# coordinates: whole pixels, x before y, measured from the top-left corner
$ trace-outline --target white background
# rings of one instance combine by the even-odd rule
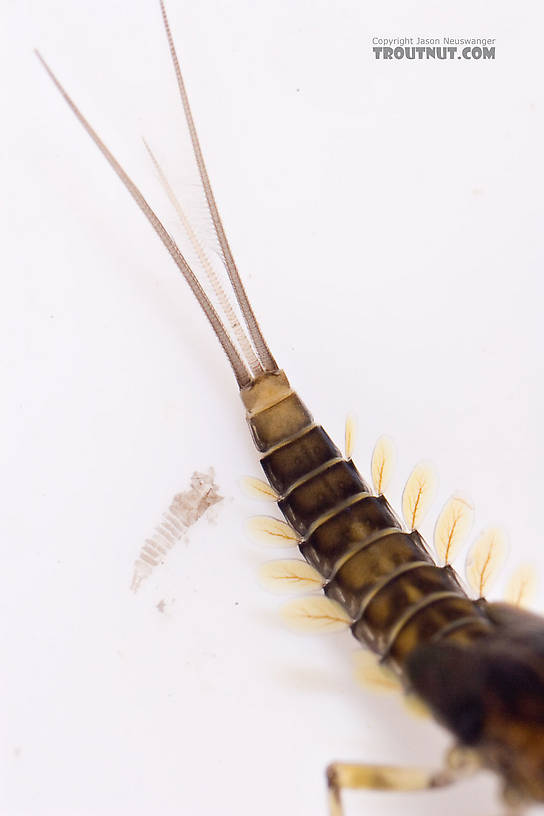
[[[1,533],[2,815],[71,814],[324,815],[324,767],[333,758],[407,764],[438,764],[449,739],[436,725],[410,719],[399,703],[359,689],[352,676],[350,635],[312,639],[288,634],[276,619],[280,600],[261,591],[255,576],[259,562],[271,556],[246,539],[246,517],[266,509],[241,495],[239,477],[260,473],[232,376],[212,334],[163,248],[37,63],[31,48],[38,47],[114,152],[172,224],[139,136],[148,135],[174,181],[182,183],[177,145],[182,124],[157,3],[151,2],[29,2],[4,4],[3,44],[2,258],[3,454]],[[543,107],[540,3],[462,1],[446,6],[431,2],[235,2],[171,0],[169,12],[211,176],[234,252],[273,352],[319,421],[340,442],[347,410],[359,413],[357,459],[364,474],[375,439],[385,431],[396,440],[399,467],[390,498],[397,507],[404,477],[422,456],[436,463],[440,476],[439,497],[423,532],[429,535],[440,502],[459,488],[477,505],[476,531],[496,520],[504,524],[511,540],[510,568],[527,559],[542,569],[542,417]],[[203,518],[136,596],[129,591],[133,560],[175,493],[188,487],[191,472],[214,466],[224,499],[213,524]],[[483,777],[450,791],[422,795],[350,794],[346,814],[498,814],[494,782]],[[372,36],[495,36],[495,62],[377,62],[370,51]]]

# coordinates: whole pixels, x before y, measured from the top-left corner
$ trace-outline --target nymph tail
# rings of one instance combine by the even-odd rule
[[[234,334],[233,339],[180,249],[139,189],[106,146],[67,93],[37,50],[36,55],[74,114],[105,157],[153,227],[187,282],[209,321],[230,363],[240,389],[245,389],[265,374],[278,371],[277,366],[263,337],[238,272],[220,217],[208,176],[180,68],[163,0],[160,0],[162,16],[195,158],[213,227],[219,245],[221,258],[227,273],[249,335],[245,332],[198,239],[150,148],[146,145],[165,189],[178,214],[191,243],[216,295],[218,304]]]
[[[222,258],[228,273],[229,278],[263,370],[268,372],[277,371],[277,365],[268,347],[257,322],[240,277],[225,233],[212,190],[188,99],[177,56],[163,0],[160,0],[161,10],[171,56],[194,153],[207,203],[221,250]]]

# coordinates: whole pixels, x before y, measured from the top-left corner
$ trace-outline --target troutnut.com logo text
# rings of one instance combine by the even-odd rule
[[[477,37],[469,38],[444,36],[440,37],[382,37],[374,36],[372,40],[372,49],[376,59],[393,60],[446,60],[450,59],[469,60],[495,60],[495,38],[485,38]]]

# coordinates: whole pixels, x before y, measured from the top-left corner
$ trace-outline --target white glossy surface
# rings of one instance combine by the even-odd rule
[[[176,177],[177,101],[157,5],[152,2],[28,2],[10,6],[0,55],[5,85],[2,173],[4,293],[2,299],[3,394],[2,630],[3,788],[0,811],[10,816],[191,814],[317,816],[325,813],[323,769],[332,758],[408,764],[438,762],[449,738],[434,725],[412,720],[396,703],[360,690],[352,678],[350,636],[298,637],[283,631],[276,612],[281,600],[263,593],[255,577],[260,560],[272,557],[246,539],[245,520],[268,509],[243,497],[237,479],[260,472],[228,366],[179,275],[139,212],[39,67],[31,48],[38,47],[106,141],[152,200],[162,201],[140,134],[166,150],[168,171]],[[453,5],[384,3],[204,2],[169,4],[169,11],[214,188],[241,272],[276,357],[319,421],[341,442],[346,411],[358,411],[359,433],[355,459],[367,476],[373,443],[384,431],[396,440],[399,464],[390,495],[398,509],[403,479],[421,457],[437,463],[440,501],[459,489],[476,503],[476,530],[496,520],[506,524],[512,545],[511,566],[530,558],[542,569],[542,426],[543,110],[539,5],[460,0]],[[135,597],[129,590],[133,560],[176,492],[187,488],[191,472],[212,465],[225,498],[212,525],[204,518]],[[475,814],[494,812],[493,783],[483,778],[453,790],[425,795],[349,794],[346,814]],[[372,35],[496,36],[496,62],[375,62],[369,45]]]

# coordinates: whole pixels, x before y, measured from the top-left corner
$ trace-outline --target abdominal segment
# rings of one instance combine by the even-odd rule
[[[406,531],[383,495],[376,496],[350,459],[345,459],[323,428],[315,423],[311,414],[291,387],[282,371],[258,379],[254,387],[241,392],[247,411],[247,418],[254,441],[261,454],[261,463],[268,481],[279,494],[278,505],[288,523],[300,538],[300,550],[306,561],[318,570],[325,580],[324,591],[329,598],[340,603],[352,619],[352,632],[357,639],[370,648],[402,675],[407,658],[421,644],[442,639],[466,642],[486,634],[491,626],[483,611],[466,596],[451,566],[437,567],[417,530]]]

